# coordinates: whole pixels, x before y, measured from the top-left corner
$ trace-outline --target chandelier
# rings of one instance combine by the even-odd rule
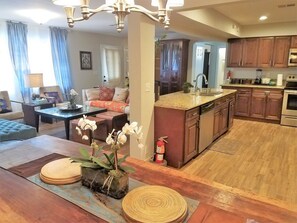
[[[87,20],[96,13],[105,11],[106,12],[110,12],[114,14],[116,19],[116,27],[118,32],[121,32],[124,28],[124,21],[126,16],[133,12],[137,12],[142,13],[147,16],[151,19],[164,25],[164,28],[168,28],[170,24],[170,12],[172,11],[170,7],[178,7],[183,6],[185,0],[152,0],[151,5],[159,8],[157,11],[151,11],[140,5],[136,5],[133,0],[106,0],[104,4],[100,6],[95,9],[91,9],[89,6],[90,0],[52,0],[54,4],[59,5],[63,5],[66,13],[67,18],[68,26],[72,28],[74,26],[74,22],[85,20]],[[82,17],[74,18],[75,6],[80,6],[81,10]]]

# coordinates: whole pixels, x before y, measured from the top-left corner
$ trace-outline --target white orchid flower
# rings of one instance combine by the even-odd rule
[[[76,127],[77,133],[80,135],[82,135],[81,129],[78,127]]]
[[[79,94],[73,89],[70,90],[70,95],[73,96],[77,96]]]
[[[118,142],[123,145],[124,144],[126,143],[127,139],[126,135],[122,132],[120,132],[120,134],[118,136]]]
[[[82,138],[82,140],[89,140],[89,137],[87,135],[83,135]]]
[[[112,136],[115,130],[113,129],[111,133],[109,133],[108,137],[106,139],[106,143],[109,145],[111,145],[115,143],[115,142]]]

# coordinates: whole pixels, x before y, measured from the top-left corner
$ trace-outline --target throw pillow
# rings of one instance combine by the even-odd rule
[[[99,89],[99,100],[104,101],[110,101],[112,100],[114,95],[115,89],[113,88],[102,86],[100,86]]]
[[[97,88],[93,88],[91,89],[87,89],[86,92],[86,96],[88,101],[97,100],[99,100],[99,89]]]
[[[48,102],[54,103],[58,104],[56,103],[62,103],[62,101],[58,93],[59,92],[44,92],[44,94],[47,98]]]
[[[128,94],[128,89],[126,88],[122,88],[116,87],[115,90],[115,92],[112,100],[114,101],[125,102],[126,102],[126,101]]]
[[[5,113],[13,111],[9,109],[8,109],[6,100],[2,99],[0,99],[0,113]]]

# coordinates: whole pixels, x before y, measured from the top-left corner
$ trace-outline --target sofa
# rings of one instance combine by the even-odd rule
[[[113,87],[99,86],[100,87],[96,87],[82,90],[82,96],[83,104],[88,106],[105,108],[109,111],[111,111],[123,113],[127,114],[128,117],[130,112],[129,101],[129,92],[128,88]]]

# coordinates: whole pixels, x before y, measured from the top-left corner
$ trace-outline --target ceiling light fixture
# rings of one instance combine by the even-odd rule
[[[260,19],[258,20],[262,21],[266,20],[268,17],[264,15],[258,18]]]
[[[17,13],[23,16],[27,17],[31,19],[35,22],[39,24],[43,24],[47,23],[51,19],[59,17],[60,16],[56,13],[51,12],[46,10],[40,9],[33,9],[31,10],[19,10]]]
[[[183,6],[185,0],[152,0],[152,6],[158,6],[158,11],[153,12],[140,5],[136,5],[133,0],[106,0],[104,4],[100,6],[95,9],[90,9],[89,6],[90,0],[80,0],[80,2],[77,0],[52,0],[54,4],[59,5],[63,5],[66,13],[68,25],[72,28],[74,26],[74,22],[85,20],[89,19],[90,17],[99,12],[111,12],[115,15],[116,21],[117,31],[120,32],[124,29],[124,21],[126,16],[133,12],[139,12],[144,14],[154,21],[159,22],[163,24],[165,28],[168,28],[170,24],[170,14],[171,10],[170,7],[178,7]],[[75,6],[77,6],[80,5],[82,17],[78,18],[74,18]]]

